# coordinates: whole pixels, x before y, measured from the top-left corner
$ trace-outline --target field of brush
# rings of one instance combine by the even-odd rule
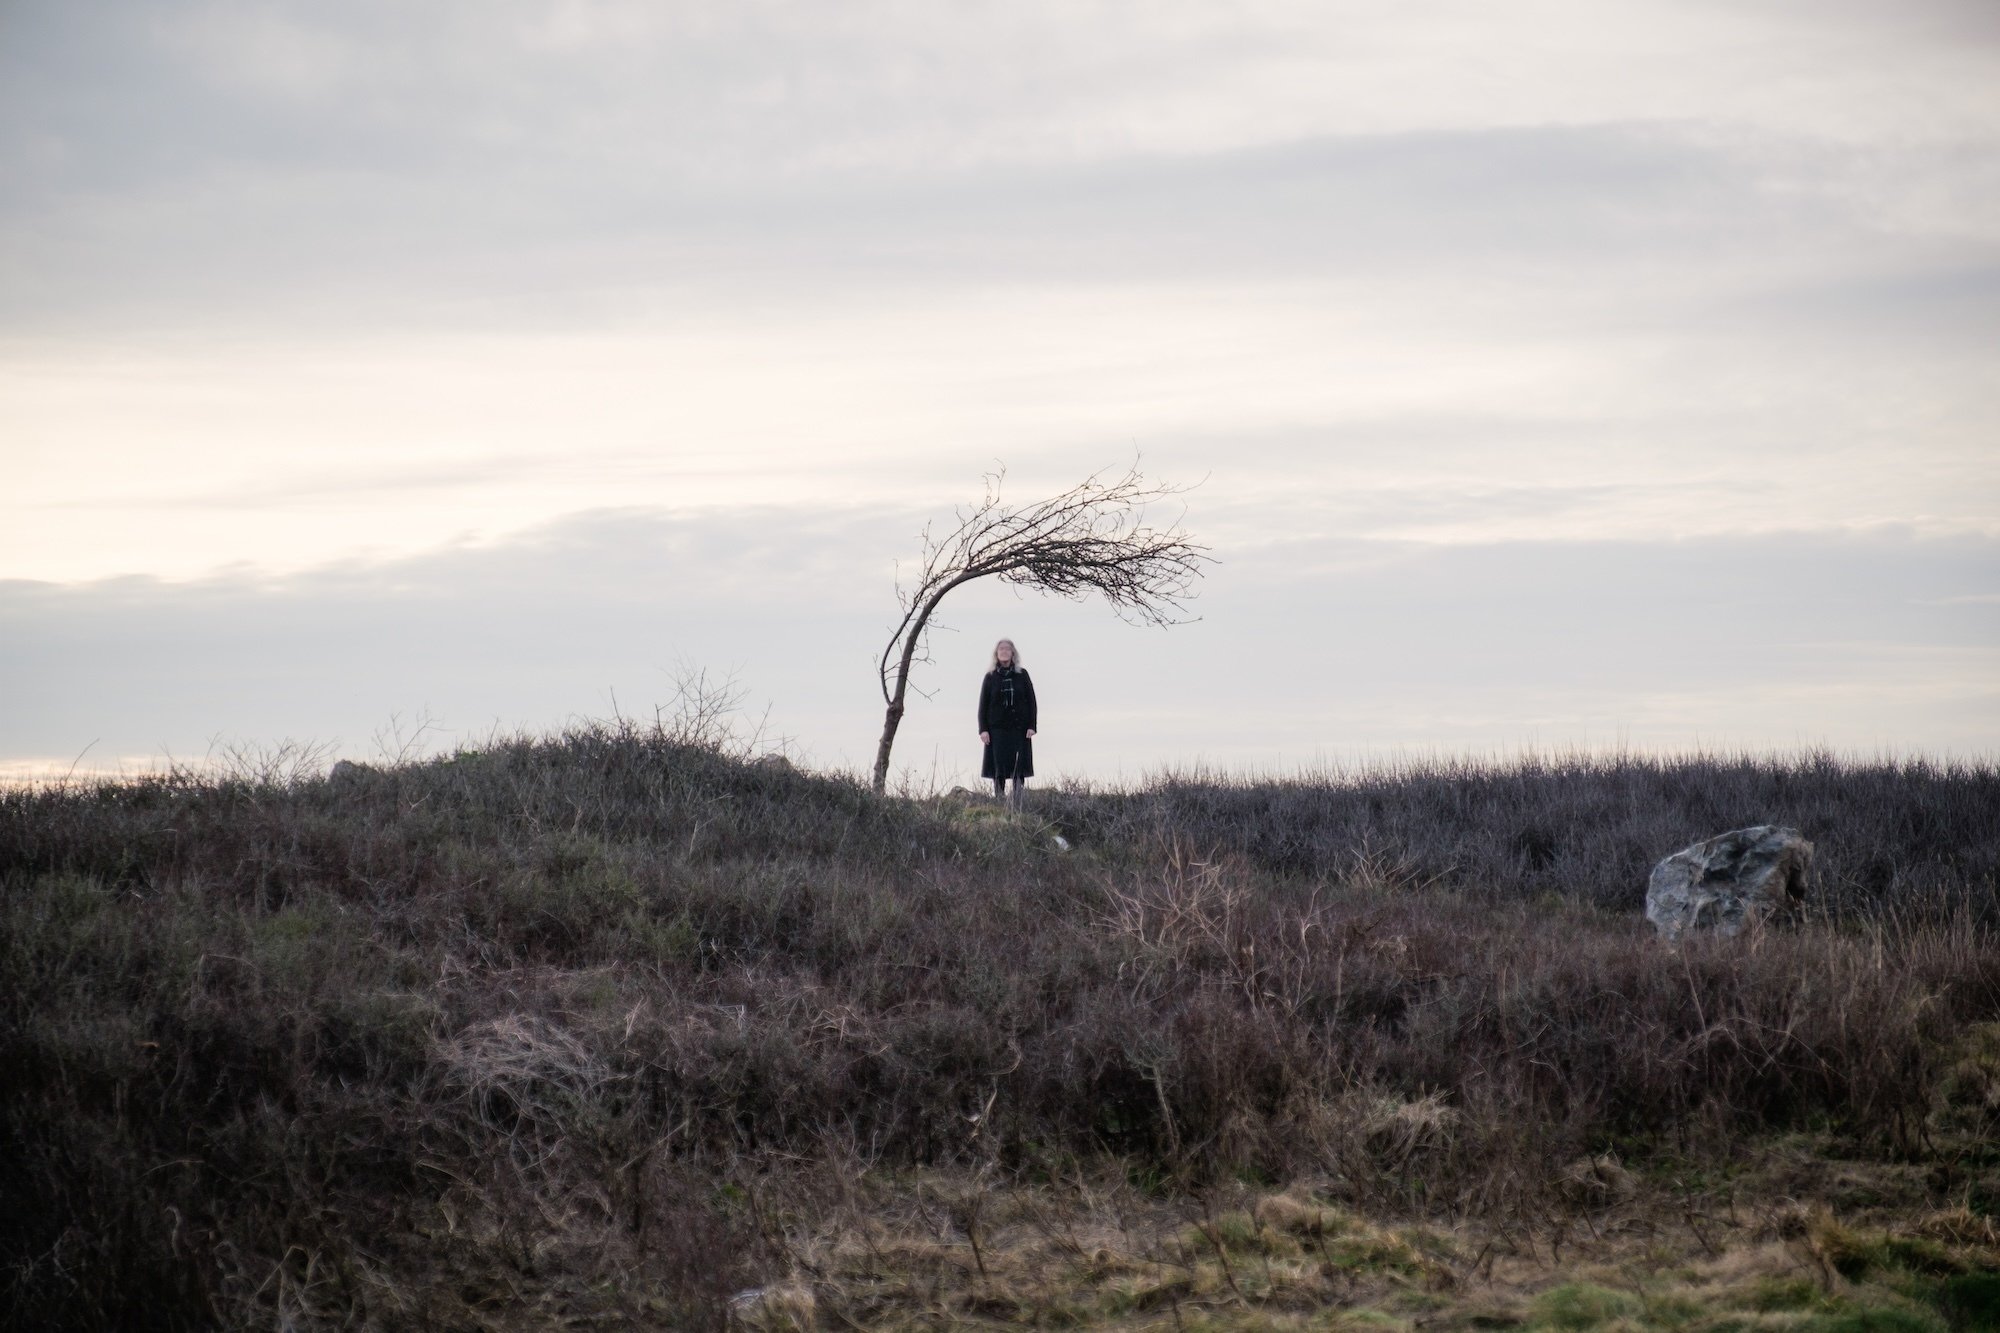
[[[17,1329],[470,1329],[779,1327],[1480,1328],[1936,1333],[2000,1328],[2000,779],[1992,765],[1707,757],[1420,766],[1352,777],[1270,782],[1164,776],[1137,790],[1044,789],[1016,816],[979,799],[877,797],[856,780],[752,764],[726,744],[620,725],[331,777],[282,767],[0,791],[0,1315]],[[1664,854],[1730,827],[1793,824],[1818,845],[1816,891],[1803,920],[1738,940],[1661,945],[1641,917],[1646,870]]]

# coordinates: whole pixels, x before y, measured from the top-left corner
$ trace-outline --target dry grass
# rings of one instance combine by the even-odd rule
[[[766,1212],[789,1219],[771,1241],[790,1263],[786,1291],[811,1294],[817,1326],[910,1329],[944,1327],[1080,1327],[1110,1329],[1525,1329],[1853,1331],[1979,1329],[2000,1315],[2000,1253],[1987,1220],[1956,1210],[1912,1213],[1887,1226],[1840,1221],[1824,1202],[1704,1213],[1697,1222],[1674,1192],[1636,1188],[1592,1230],[1565,1237],[1497,1222],[1386,1223],[1354,1214],[1308,1183],[1273,1191],[1234,1185],[1165,1200],[1102,1171],[1060,1183],[992,1185],[958,1173],[876,1171],[833,1189],[795,1184],[789,1202]],[[974,1224],[964,1203],[975,1192],[982,1200]]]
[[[1750,1201],[1816,1200],[1858,1235],[1892,1231],[1969,1256],[2000,1205],[2000,949],[1976,899],[1993,885],[1990,770],[1659,765],[1408,776],[1407,783],[1054,793],[1026,819],[953,803],[876,798],[857,782],[754,765],[697,736],[608,727],[332,779],[278,769],[0,793],[0,1195],[0,1278],[17,1328],[541,1328],[579,1321],[638,1327],[1038,1320],[1236,1327],[1428,1320],[1512,1271],[1628,1238],[1637,1220],[1712,1259],[1757,1236]],[[1812,831],[1848,904],[1796,929],[1663,949],[1625,905],[1564,849],[1665,853],[1660,794],[1720,825],[1786,817]],[[1877,884],[1799,811],[1861,811],[1907,867]],[[1507,1317],[1572,1323],[1597,1306],[1555,1298]],[[1560,810],[1601,823],[1518,845],[1507,830],[1548,826]],[[1883,1279],[1834,1270],[1837,1282],[1894,1286],[1918,1250],[1892,1248]],[[1935,1278],[1982,1290],[1974,1267]]]

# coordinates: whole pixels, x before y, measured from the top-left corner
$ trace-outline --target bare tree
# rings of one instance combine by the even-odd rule
[[[897,584],[903,612],[878,665],[887,710],[873,773],[874,790],[885,790],[891,749],[902,718],[913,663],[925,659],[926,630],[943,597],[961,584],[988,577],[1078,600],[1096,591],[1126,620],[1160,626],[1187,623],[1182,602],[1192,596],[1209,548],[1191,542],[1178,521],[1162,529],[1146,523],[1146,506],[1186,489],[1147,481],[1135,461],[1122,475],[1107,483],[1102,472],[1051,498],[1020,507],[1004,505],[999,497],[1005,469],[987,476],[984,499],[975,508],[957,510],[958,526],[940,538],[924,528],[922,561],[914,585]]]

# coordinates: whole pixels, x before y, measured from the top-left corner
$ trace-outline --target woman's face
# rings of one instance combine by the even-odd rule
[[[1003,640],[996,647],[995,652],[997,660],[1003,664],[1011,664],[1013,657],[1013,646],[1010,642]]]

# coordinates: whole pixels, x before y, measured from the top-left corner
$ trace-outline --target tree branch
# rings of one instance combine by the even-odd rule
[[[963,583],[986,577],[1072,599],[1101,594],[1123,619],[1160,626],[1187,623],[1184,602],[1193,597],[1205,564],[1213,562],[1207,547],[1194,542],[1180,525],[1185,513],[1164,529],[1146,523],[1147,505],[1190,489],[1146,481],[1136,460],[1109,483],[1102,470],[1054,497],[1021,507],[1005,506],[1000,498],[1005,466],[985,476],[985,492],[977,506],[955,510],[959,526],[939,540],[926,525],[919,575],[912,587],[898,581],[897,596],[904,609],[877,664],[887,715],[874,775],[876,791],[884,789],[889,751],[903,710],[911,668],[925,642],[929,619],[945,595]]]

